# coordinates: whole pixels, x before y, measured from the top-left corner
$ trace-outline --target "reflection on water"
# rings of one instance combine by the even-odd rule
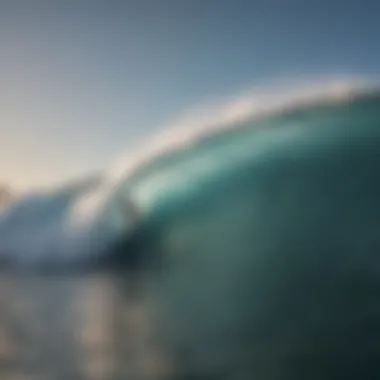
[[[0,380],[23,379],[29,380],[82,379],[96,380],[145,378],[148,370],[152,370],[153,358],[145,346],[148,342],[147,302],[140,295],[137,297],[130,293],[131,284],[126,284],[120,276],[100,273],[76,276],[34,276],[22,274],[0,274]]]

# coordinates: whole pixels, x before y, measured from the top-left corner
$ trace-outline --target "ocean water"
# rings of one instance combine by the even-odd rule
[[[155,363],[146,339],[147,322],[143,322],[146,311],[145,295],[134,285],[111,273],[94,272],[80,276],[58,275],[13,274],[1,273],[0,278],[0,378],[5,380],[16,379],[66,379],[140,379],[152,377],[152,367]]]
[[[0,281],[0,378],[93,379],[311,380],[376,379],[380,378],[380,273],[379,269],[380,183],[380,95],[376,92],[351,92],[338,99],[335,94],[286,107],[225,125],[208,133],[182,136],[169,149],[160,147],[127,166],[122,176],[106,174],[94,185],[67,188],[21,200],[0,214],[0,255],[4,263]]]

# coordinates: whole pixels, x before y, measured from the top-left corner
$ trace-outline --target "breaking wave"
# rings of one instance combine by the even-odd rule
[[[254,144],[255,135],[240,137],[239,131],[254,131],[269,123],[270,119],[297,110],[312,110],[320,106],[337,106],[352,102],[374,91],[374,87],[361,80],[327,80],[307,83],[290,90],[288,86],[249,92],[234,98],[225,105],[206,107],[170,125],[154,139],[136,151],[129,151],[106,172],[99,176],[86,178],[79,182],[46,192],[27,196],[0,210],[0,259],[7,264],[25,267],[37,267],[42,265],[71,266],[87,264],[106,258],[117,244],[128,239],[138,228],[143,219],[149,217],[149,209],[156,199],[165,195],[170,200],[170,188],[188,187],[197,184],[196,178],[200,176],[221,175],[227,170],[232,170],[242,160],[246,160],[260,150],[259,146]],[[225,143],[220,144],[220,139],[228,141],[233,147],[224,150]],[[281,126],[281,118],[269,124]],[[311,111],[309,118],[315,117]]]

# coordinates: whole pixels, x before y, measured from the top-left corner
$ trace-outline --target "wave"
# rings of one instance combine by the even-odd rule
[[[0,211],[0,257],[3,262],[13,266],[32,268],[47,265],[60,267],[86,265],[109,257],[113,248],[134,234],[147,216],[150,205],[160,199],[165,198],[167,203],[173,202],[175,197],[172,189],[176,188],[176,197],[188,197],[177,189],[198,186],[197,178],[221,177],[227,169],[233,172],[242,162],[246,161],[261,149],[256,137],[253,133],[276,117],[300,110],[314,110],[318,107],[338,107],[358,100],[376,91],[364,81],[350,80],[336,80],[323,83],[309,83],[291,90],[287,88],[267,89],[237,97],[224,106],[204,107],[205,111],[196,113],[168,126],[165,131],[136,151],[131,151],[101,176],[85,178],[78,183],[70,184],[48,192],[26,196]],[[238,135],[248,129],[249,138]],[[282,126],[283,121],[277,120],[271,124]],[[315,116],[311,113],[308,117],[311,121]],[[189,178],[195,179],[190,184]]]

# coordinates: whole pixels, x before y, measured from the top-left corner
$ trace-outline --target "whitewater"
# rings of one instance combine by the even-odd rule
[[[288,113],[306,112],[304,121],[296,121],[295,124],[307,124],[311,122],[318,107],[341,107],[376,93],[373,87],[363,80],[333,80],[307,82],[295,87],[284,86],[270,87],[247,92],[219,106],[205,107],[170,125],[157,136],[146,143],[139,150],[130,150],[104,173],[56,188],[25,196],[0,210],[0,260],[3,265],[24,268],[37,268],[41,266],[67,267],[84,266],[106,261],[110,252],[136,234],[142,226],[154,218],[158,204],[175,205],[176,201],[189,197],[215,178],[221,178],[256,160],[274,144],[304,133],[307,127],[303,126],[299,129],[282,127],[280,118],[284,117],[283,125],[289,125],[285,118]],[[258,131],[273,129],[277,131],[263,136]]]

